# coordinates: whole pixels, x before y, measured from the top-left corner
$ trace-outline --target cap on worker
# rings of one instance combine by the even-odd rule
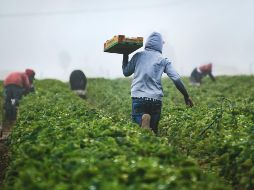
[[[26,69],[25,72],[28,76],[35,76],[35,74],[34,70],[30,69]]]

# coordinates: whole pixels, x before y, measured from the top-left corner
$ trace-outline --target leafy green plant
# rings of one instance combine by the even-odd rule
[[[2,125],[3,115],[3,81],[0,81],[0,122]]]
[[[65,190],[78,189],[88,189],[92,190],[97,189],[105,190],[112,189],[142,189],[146,190],[153,189],[171,189],[184,190],[188,189],[199,190],[222,190],[231,189],[224,183],[219,181],[216,176],[204,172],[199,168],[197,163],[193,158],[179,154],[176,149],[169,144],[167,138],[159,138],[155,136],[149,131],[143,130],[130,121],[120,118],[121,115],[106,114],[104,109],[94,108],[95,102],[91,105],[79,98],[71,92],[66,84],[53,80],[36,81],[37,93],[24,97],[19,108],[19,113],[17,122],[14,128],[8,143],[11,149],[11,159],[9,168],[5,180],[4,189],[9,190],[16,189],[20,190],[49,189]]]
[[[188,109],[184,104],[182,95],[176,90],[172,82],[167,79],[163,79],[164,92],[163,111],[159,129],[159,136],[167,138],[169,143],[181,153],[186,155],[194,157],[202,168],[209,172],[216,173],[230,182],[235,189],[245,189],[249,190],[254,189],[253,172],[254,155],[253,148],[253,137],[254,115],[254,90],[253,86],[254,80],[254,76],[236,76],[230,77],[222,76],[217,78],[216,84],[206,78],[200,87],[193,86],[189,86],[188,79],[184,78],[185,83],[195,104],[194,108]],[[116,121],[123,119],[130,120],[131,107],[130,90],[130,81],[125,79],[113,80],[97,79],[89,80],[88,99],[89,103],[104,112],[114,116]]]

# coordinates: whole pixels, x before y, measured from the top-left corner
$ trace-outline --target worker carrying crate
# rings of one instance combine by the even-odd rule
[[[173,82],[175,86],[182,94],[184,98],[185,104],[191,107],[194,105],[179,75],[170,61],[162,55],[162,52],[164,41],[161,34],[157,32],[153,32],[147,39],[144,50],[137,53],[133,55],[129,61],[129,54],[139,48],[143,46],[143,38],[135,38],[135,40],[131,40],[129,41],[123,36],[124,41],[121,41],[122,36],[115,37],[104,44],[104,52],[119,53],[123,54],[122,68],[123,74],[126,77],[133,75],[132,86],[131,84],[132,112],[132,120],[143,128],[150,130],[157,134],[158,130],[158,126],[161,114],[162,107],[162,103],[163,91],[161,80],[163,73],[166,73]],[[134,47],[128,44],[128,43],[132,43]]]

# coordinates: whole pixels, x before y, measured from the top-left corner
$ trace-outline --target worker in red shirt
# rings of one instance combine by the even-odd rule
[[[35,74],[35,72],[31,69],[26,69],[25,72],[13,72],[8,75],[5,79],[4,82],[4,103],[5,119],[11,121],[16,119],[17,112],[17,108],[15,108],[19,105],[19,101],[22,97],[22,96],[27,94],[30,92],[34,92],[33,82]]]
[[[193,70],[191,74],[190,79],[191,84],[196,85],[200,85],[202,81],[202,77],[203,78],[208,75],[212,80],[213,81],[215,81],[215,78],[212,73],[212,63],[208,63],[210,64],[206,64],[199,67],[197,67]]]

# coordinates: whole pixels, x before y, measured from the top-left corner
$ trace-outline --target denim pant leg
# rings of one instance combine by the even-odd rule
[[[6,116],[5,116],[7,120],[15,120],[17,115],[17,107],[19,104],[19,100],[20,100],[22,96],[23,90],[21,87],[14,85],[10,85],[6,87],[5,88],[5,103],[4,107]],[[12,101],[13,100],[15,100],[15,104],[13,106]]]
[[[161,101],[156,102],[139,99],[133,99],[132,102],[132,117],[133,121],[140,125],[141,125],[142,119],[143,114],[150,114],[151,117],[150,126],[154,133],[157,133],[158,129],[158,124],[160,119],[161,111],[162,104]]]
[[[132,102],[132,120],[136,123],[140,125],[141,125],[142,120],[142,116],[144,113],[144,101],[139,99],[133,99]]]
[[[151,119],[150,126],[153,131],[153,132],[157,134],[158,130],[158,126],[160,118],[160,114],[161,116],[160,112],[159,114],[153,114],[151,115]]]
[[[5,86],[4,93],[4,102],[5,118],[7,120],[11,120],[12,116],[12,107],[11,100],[13,95],[12,94],[11,88],[8,85],[6,88]]]
[[[158,126],[160,118],[162,105],[161,101],[157,101],[159,102],[152,102],[149,107],[149,112],[147,112],[151,115],[151,119],[150,126],[153,131],[153,132],[157,134],[158,130]]]

